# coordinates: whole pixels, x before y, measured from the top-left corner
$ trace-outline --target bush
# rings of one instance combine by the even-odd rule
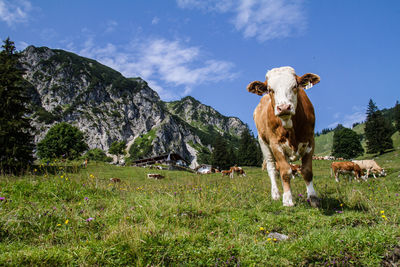
[[[84,135],[78,128],[71,125],[65,122],[57,124],[50,128],[44,139],[38,143],[37,148],[37,154],[39,158],[44,159],[58,158],[62,157],[68,159],[75,159],[79,157],[88,147],[84,140]]]
[[[88,150],[84,156],[84,158],[90,160],[94,161],[107,162],[111,162],[112,160],[112,158],[107,156],[105,152],[102,150],[98,148],[93,149],[89,150]]]

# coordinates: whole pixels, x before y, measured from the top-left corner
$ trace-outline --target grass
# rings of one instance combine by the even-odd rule
[[[400,182],[397,176],[400,170],[400,161],[393,151],[376,160],[388,170],[389,176],[360,183],[343,180],[337,184],[329,173],[329,161],[314,161],[315,187],[323,201],[320,209],[312,209],[305,199],[306,191],[303,180],[298,178],[292,181],[292,188],[296,204],[293,208],[282,207],[282,201],[273,201],[270,196],[270,183],[266,173],[259,168],[245,168],[248,177],[236,177],[232,179],[215,174],[201,176],[187,172],[150,170],[132,167],[120,167],[96,163],[90,163],[87,169],[80,169],[76,166],[68,167],[55,164],[49,173],[45,167],[39,167],[30,174],[21,177],[7,176],[0,177],[0,218],[0,265],[19,266],[23,265],[38,266],[73,265],[86,266],[101,265],[167,266],[171,265],[200,266],[288,266],[330,265],[345,266],[376,266],[382,263],[385,254],[399,243],[400,231],[399,226]],[[276,232],[290,236],[287,241],[274,241],[267,237],[269,232]],[[148,180],[145,175],[150,172],[156,172],[167,176],[162,180]],[[116,184],[110,183],[110,177],[120,178],[123,182]]]

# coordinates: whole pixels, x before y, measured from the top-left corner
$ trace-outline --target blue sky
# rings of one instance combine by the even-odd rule
[[[346,0],[214,0],[161,0],[135,1],[121,0],[115,1],[93,0],[80,1],[42,0],[0,0],[0,36],[3,41],[8,35],[20,51],[29,45],[42,46],[67,50],[96,60],[119,71],[126,77],[143,77],[164,101],[175,100],[190,95],[226,115],[239,117],[256,133],[252,115],[260,97],[247,92],[246,87],[249,82],[256,80],[264,81],[266,71],[275,67],[292,66],[298,75],[310,72],[318,74],[322,81],[307,92],[316,110],[316,131],[333,127],[338,123],[348,126],[365,119],[365,110],[371,97],[380,109],[392,107],[400,97],[400,1]]]

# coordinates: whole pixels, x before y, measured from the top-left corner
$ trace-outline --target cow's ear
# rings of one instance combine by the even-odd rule
[[[263,82],[257,81],[253,81],[247,86],[247,90],[250,92],[261,96],[262,95],[266,93],[268,93],[268,89],[267,82],[261,83]]]
[[[301,76],[302,77],[297,76],[297,81],[299,86],[306,88],[304,89],[308,89],[310,88],[314,85],[320,82],[320,77],[317,75],[312,73],[308,73]]]

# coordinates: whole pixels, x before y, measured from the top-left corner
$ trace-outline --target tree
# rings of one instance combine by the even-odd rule
[[[19,172],[33,162],[33,151],[34,147],[33,138],[31,134],[32,128],[30,124],[30,120],[26,115],[32,112],[29,110],[30,98],[27,93],[23,76],[24,71],[18,67],[19,54],[16,53],[14,43],[8,37],[4,42],[3,49],[0,53],[0,97],[1,101],[0,108],[0,168],[2,172],[11,173]]]
[[[65,122],[61,122],[51,127],[42,141],[39,142],[37,146],[37,155],[42,159],[46,159],[59,158],[74,159],[78,158],[88,147],[85,142],[83,133],[77,128]]]
[[[225,139],[220,135],[217,135],[217,136],[214,143],[213,150],[211,154],[211,164],[215,167],[223,169],[228,169],[230,168],[232,163],[231,160],[230,156],[228,152],[227,143]]]
[[[332,151],[332,155],[335,157],[341,157],[346,159],[350,159],[361,155],[365,152],[361,144],[361,137],[357,133],[350,129],[344,127],[340,127],[340,128],[334,131]]]
[[[211,153],[207,147],[201,147],[201,149],[197,154],[197,162],[200,164],[206,164],[211,165]]]
[[[393,148],[393,142],[391,136],[393,133],[393,127],[389,121],[383,116],[381,111],[377,107],[374,102],[370,99],[367,110],[367,116],[365,126],[365,135],[367,146],[367,153],[378,153],[383,154],[386,149]]]
[[[126,143],[125,141],[117,142],[119,141],[114,141],[111,145],[108,151],[111,154],[117,156],[117,162],[119,162],[119,156],[121,155],[125,155],[126,153]]]
[[[88,159],[88,160],[104,162],[111,162],[112,160],[112,158],[107,156],[105,152],[102,150],[98,148],[94,148],[94,149],[89,150],[85,153],[84,158]]]
[[[396,130],[397,131],[400,133],[400,105],[399,101],[396,101],[396,103],[394,109],[394,118]]]
[[[250,166],[257,166],[261,165],[261,150],[256,139],[254,137],[249,129],[247,129],[242,132],[239,143],[238,156],[238,163],[239,165]]]

